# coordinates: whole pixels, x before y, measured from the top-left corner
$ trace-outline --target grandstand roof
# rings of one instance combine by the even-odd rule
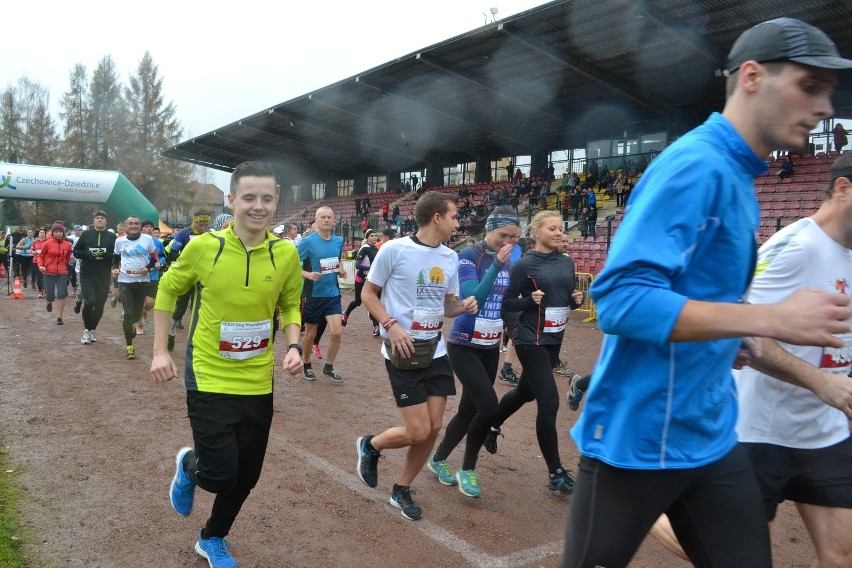
[[[819,26],[835,40],[842,55],[852,55],[852,8],[846,0],[644,0],[558,0],[476,29],[282,103],[165,150],[166,156],[227,171],[247,159],[262,159],[302,171],[351,173],[420,170],[430,155],[438,152],[443,163],[467,162],[484,153],[493,157],[531,154],[536,151],[583,147],[588,140],[659,130],[682,133],[724,105],[724,80],[719,73],[731,44],[743,30],[760,21],[779,16],[796,17]],[[852,116],[852,78],[845,74],[834,100],[837,116]]]

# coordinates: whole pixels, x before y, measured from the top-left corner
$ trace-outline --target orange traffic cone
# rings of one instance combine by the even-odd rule
[[[22,289],[19,277],[15,277],[13,288],[13,292],[11,296],[14,299],[24,299],[24,296],[22,292]]]
[[[4,263],[0,263],[0,279],[7,279],[7,274]]]

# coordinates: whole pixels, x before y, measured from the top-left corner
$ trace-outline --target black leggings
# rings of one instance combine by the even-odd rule
[[[272,417],[273,395],[231,395],[188,390],[187,395],[187,407],[194,440],[194,451],[188,452],[183,461],[184,470],[197,486],[216,495],[210,516],[205,525],[205,537],[226,537],[243,504],[259,479],[264,461]]]
[[[355,283],[354,294],[355,292],[354,300],[350,302],[350,303],[345,311],[345,315],[349,316],[353,310],[362,304],[361,295],[362,290],[365,282],[365,278],[360,281]],[[371,321],[374,327],[378,325],[378,321],[370,314],[368,313]]]
[[[81,271],[80,280],[84,302],[82,313],[84,324],[84,328],[88,330],[95,330],[102,317],[106,300],[109,293],[111,282],[110,272],[104,271],[101,275],[95,272]]]
[[[148,282],[136,282],[128,283],[119,281],[118,286],[120,299],[123,307],[124,313],[122,323],[123,330],[127,346],[132,345],[132,341],[136,336],[136,324],[141,318],[143,310],[145,299],[147,295]]]
[[[172,321],[178,322],[182,319],[194,295],[194,288],[191,288],[188,292],[178,297],[176,301],[175,309],[172,315]]]
[[[43,293],[44,291],[44,287],[43,276],[36,261],[33,259],[30,270],[31,274],[31,278],[34,288],[37,288],[38,292]]]
[[[662,513],[668,513],[675,534],[695,567],[730,567],[769,568],[772,564],[767,520],[759,489],[746,451],[738,445],[731,452],[716,462],[698,468],[657,470],[645,470],[616,468],[596,459],[581,456],[576,486],[571,501],[562,564],[562,568],[582,568],[627,566],[652,526]]]
[[[479,452],[486,436],[497,415],[499,403],[493,387],[495,381],[500,355],[498,348],[478,349],[463,345],[448,343],[447,350],[451,364],[463,388],[457,412],[448,424],[443,438],[433,456],[436,461],[444,461],[467,434],[467,440],[461,469],[470,470],[475,469]]]
[[[26,287],[29,279],[31,278],[32,283],[35,288],[35,278],[32,274],[32,268],[34,264],[33,257],[29,256],[25,256],[21,255],[19,258],[20,276],[23,281],[23,285]]]
[[[518,385],[504,395],[500,401],[498,414],[492,426],[498,427],[526,403],[537,400],[536,433],[540,449],[551,474],[561,467],[556,426],[556,419],[559,406],[559,395],[552,370],[558,363],[560,345],[515,345],[516,352],[523,369]]]

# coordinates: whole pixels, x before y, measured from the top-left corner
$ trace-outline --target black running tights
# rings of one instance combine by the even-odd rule
[[[561,465],[558,447],[558,439],[556,427],[556,419],[559,406],[559,395],[552,370],[558,363],[560,345],[515,345],[516,352],[523,369],[517,387],[506,393],[500,400],[498,414],[492,426],[498,427],[526,403],[535,400],[537,404],[536,433],[540,449],[548,467],[549,473],[554,473]]]
[[[445,460],[466,434],[467,439],[462,468],[466,470],[475,469],[478,455],[489,429],[496,417],[498,409],[498,399],[493,387],[499,362],[499,350],[497,346],[487,349],[477,349],[457,344],[447,343],[447,350],[451,364],[459,381],[462,385],[462,393],[456,415],[448,423],[443,439],[434,455],[436,461]]]

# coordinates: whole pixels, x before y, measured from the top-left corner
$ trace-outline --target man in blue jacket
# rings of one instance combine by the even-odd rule
[[[801,149],[813,127],[833,114],[830,96],[838,80],[836,70],[852,67],[823,32],[799,20],[780,18],[749,28],[735,43],[727,59],[727,101],[724,109],[669,147],[649,166],[630,198],[606,266],[591,289],[601,328],[606,334],[588,392],[585,410],[571,432],[582,455],[567,528],[563,567],[626,566],[659,515],[666,512],[685,551],[695,565],[771,567],[769,536],[760,494],[746,453],[736,442],[737,399],[731,368],[745,337],[768,337],[794,344],[840,347],[844,344],[833,334],[849,332],[849,296],[804,288],[776,305],[739,304],[754,271],[759,214],[752,178],[768,170],[764,160],[773,149]]]

